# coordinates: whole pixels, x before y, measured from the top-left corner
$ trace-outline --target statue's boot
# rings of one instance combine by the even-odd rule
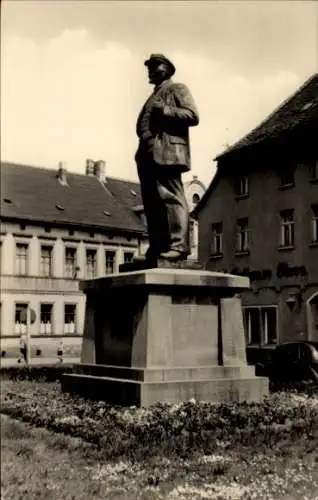
[[[171,261],[187,260],[187,254],[186,252],[182,252],[177,250],[172,249],[166,252],[162,252],[160,255],[160,258]]]
[[[148,260],[146,256],[147,255],[137,255],[139,256],[134,256],[133,261],[133,262],[138,263],[146,262]]]
[[[147,262],[155,260],[156,258],[153,253],[149,248],[144,255],[135,256],[133,260],[134,262],[139,263]]]

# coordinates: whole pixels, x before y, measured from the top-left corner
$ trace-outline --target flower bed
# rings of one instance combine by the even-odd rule
[[[318,428],[318,396],[309,396],[304,394],[276,393],[271,395],[261,403],[247,404],[248,403],[218,404],[190,401],[177,405],[159,403],[147,409],[112,407],[103,402],[93,402],[61,393],[60,384],[26,381],[5,381],[2,388],[1,401],[2,413],[59,432],[82,438],[102,448],[107,456],[112,458],[122,456],[139,459],[158,454],[186,457],[197,452],[207,454],[214,452],[221,445],[226,449],[232,449],[236,446],[271,447],[279,446],[280,442],[302,439],[311,439]]]

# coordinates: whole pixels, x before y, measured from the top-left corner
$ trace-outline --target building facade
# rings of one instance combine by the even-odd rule
[[[117,272],[120,264],[131,261],[136,254],[144,253],[147,243],[147,235],[139,183],[105,176],[105,163],[100,161],[87,160],[85,174],[75,174],[67,171],[63,163],[55,170],[1,162],[1,232],[0,237],[1,283],[0,316],[1,350],[8,357],[19,357],[19,340],[26,335],[27,327],[26,309],[31,308],[35,313],[35,321],[30,325],[31,355],[41,352],[44,357],[56,356],[57,344],[63,343],[65,353],[71,356],[79,356],[85,311],[85,297],[79,289],[79,280],[94,278]],[[202,184],[194,178],[185,188],[190,197],[189,208],[194,194],[202,198]],[[197,225],[193,230],[192,258],[197,252]]]
[[[98,277],[117,271],[120,264],[131,260],[135,254],[140,252],[141,243],[145,236],[145,228],[140,218],[121,201],[121,197],[131,201],[131,205],[140,203],[136,183],[104,178],[104,163],[87,160],[85,175],[70,173],[62,166],[55,170],[5,163],[1,164],[1,302],[0,306],[1,348],[8,356],[18,354],[20,337],[26,334],[26,315],[20,313],[29,306],[36,312],[36,318],[30,329],[32,355],[40,348],[44,357],[54,355],[58,343],[62,341],[66,352],[78,356],[85,313],[85,297],[79,289],[79,280]]]
[[[209,187],[194,212],[199,224],[199,258],[209,269],[249,276],[251,288],[242,294],[245,328],[250,359],[253,359],[253,350],[271,348],[279,343],[297,340],[309,340],[318,341],[318,120],[318,75],[314,75],[306,83],[263,123],[244,138],[217,158],[217,172]]]

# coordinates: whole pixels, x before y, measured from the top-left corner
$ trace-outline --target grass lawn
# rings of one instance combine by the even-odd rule
[[[198,446],[188,449],[182,458],[172,451],[177,441],[173,441],[175,433],[163,435],[171,442],[171,448],[158,446],[158,453],[152,453],[139,459],[132,453],[125,455],[124,451],[113,461],[108,448],[84,439],[33,425],[40,425],[40,414],[46,404],[56,410],[76,414],[83,403],[59,396],[59,386],[53,384],[5,381],[2,385],[2,410],[8,415],[1,415],[2,451],[1,461],[2,465],[1,484],[3,500],[31,500],[36,499],[53,500],[116,499],[121,500],[146,499],[197,500],[201,499],[236,500],[242,499],[309,500],[318,500],[318,427],[314,416],[318,413],[318,396],[286,395],[271,395],[270,400],[276,407],[283,400],[289,420],[297,417],[298,433],[278,428],[275,439],[259,439],[261,428],[258,423],[254,425],[246,441],[236,441],[231,432],[225,440],[226,432],[207,449]],[[110,449],[118,431],[127,440],[128,433],[138,432],[141,440],[142,410],[132,409],[127,417],[127,410],[119,411],[116,417],[116,426],[111,428],[108,420],[99,419],[91,410],[91,404],[85,403],[88,409],[81,421],[88,419],[95,427],[104,423]],[[11,418],[16,408],[24,411],[30,423]],[[181,423],[187,410],[186,405],[180,414],[174,409],[175,415],[173,419]],[[259,405],[251,407],[244,405],[244,411],[255,414],[262,409]],[[190,407],[197,417],[203,411],[199,402]],[[168,422],[167,411],[164,407],[158,426]],[[275,422],[283,416],[280,406],[275,415]],[[268,411],[269,405],[264,405],[264,421],[269,418]],[[148,410],[147,419],[153,419],[152,410]],[[288,424],[290,429],[293,424],[289,421],[275,426]],[[302,424],[308,430],[304,432],[298,427]],[[121,428],[123,422],[128,422],[123,432]],[[303,415],[303,422],[299,422],[299,415]],[[237,413],[233,413],[232,419],[237,419]],[[200,428],[207,425],[203,419]],[[226,426],[232,424],[228,419]],[[138,440],[134,444],[138,449]],[[183,429],[190,429],[184,425]],[[210,412],[214,411],[211,405]]]

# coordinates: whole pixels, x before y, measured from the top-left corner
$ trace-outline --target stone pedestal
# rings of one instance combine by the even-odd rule
[[[74,392],[91,398],[104,400],[112,404],[148,406],[158,401],[180,402],[190,399],[210,401],[258,401],[268,393],[268,380],[254,375],[254,367],[247,366],[241,304],[238,294],[249,286],[248,278],[207,271],[163,267],[115,274],[98,279],[81,282],[81,288],[86,294],[86,311],[81,359],[81,364],[75,366],[73,374],[64,374],[62,378],[62,389],[66,392]]]

